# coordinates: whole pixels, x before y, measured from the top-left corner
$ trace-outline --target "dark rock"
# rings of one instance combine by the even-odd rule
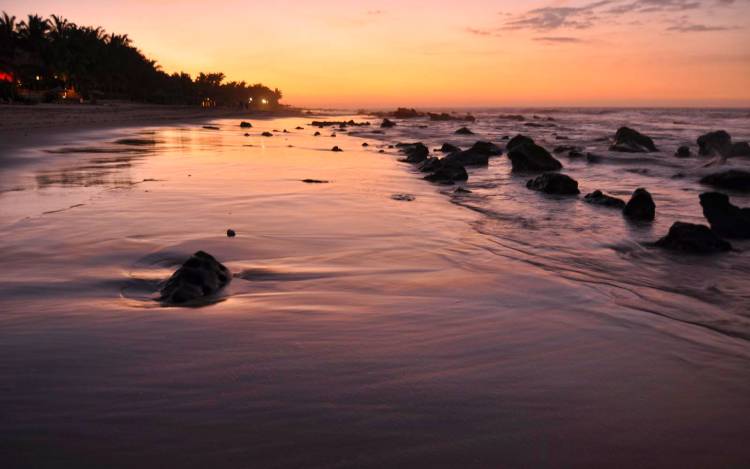
[[[234,230],[230,229],[228,229],[226,233],[227,237],[234,237],[236,236],[236,232]]]
[[[340,147],[336,146],[334,146],[331,150],[331,151],[336,152],[341,152],[343,151]]]
[[[425,177],[424,179],[433,182],[444,184],[451,184],[460,181],[464,181],[468,180],[468,174],[463,166],[459,166],[447,165],[443,165],[432,174]]]
[[[395,118],[404,119],[408,119],[422,117],[425,115],[419,112],[412,108],[399,108],[391,114]]]
[[[308,184],[325,184],[330,182],[326,180],[308,179],[304,179],[300,181]]]
[[[627,127],[622,127],[615,133],[615,140],[610,149],[611,151],[636,153],[645,152],[653,152],[658,151],[653,141],[650,137],[646,136],[635,130]]]
[[[249,122],[243,121],[240,123],[240,127],[243,128],[252,128],[252,124]]]
[[[125,138],[124,139],[120,139],[114,142],[116,144],[122,145],[139,146],[154,145],[157,143],[156,140],[152,139]]]
[[[747,142],[738,142],[732,144],[731,153],[731,157],[739,157],[750,156],[750,144]]]
[[[367,142],[363,142],[365,143],[362,143],[362,147],[369,147],[369,144]]]
[[[283,129],[282,133],[289,133],[287,129]]]
[[[584,197],[584,201],[591,204],[598,205],[615,208],[623,209],[626,205],[625,201],[621,199],[614,197],[608,195],[599,190],[597,190],[589,194]]]
[[[207,126],[203,126],[203,129],[212,130],[220,130],[219,127],[206,125]]]
[[[295,127],[296,130],[304,130],[304,128],[300,126]]]
[[[637,188],[623,210],[624,215],[634,220],[650,221],[654,220],[656,206],[650,193],[645,188]]]
[[[464,115],[466,116],[461,116],[453,114],[443,113],[427,113],[431,121],[456,121],[475,122],[476,118],[469,114]]]
[[[419,169],[422,172],[434,172],[442,166],[443,162],[439,158],[435,157],[428,157],[425,161],[420,164]]]
[[[750,238],[750,208],[740,208],[730,203],[729,197],[725,194],[714,192],[708,192],[700,195],[700,202],[705,216],[714,232],[721,236],[729,238]]]
[[[675,154],[676,157],[683,158],[687,158],[691,156],[691,152],[689,147],[687,146],[680,146],[677,150]]]
[[[463,187],[457,187],[453,192],[457,194],[465,194],[472,193],[472,191]]]
[[[722,156],[727,157],[731,156],[732,149],[731,136],[725,130],[720,130],[718,131],[710,132],[697,138],[697,143],[699,147],[699,154],[703,156],[708,156],[717,153]]]
[[[331,137],[335,138],[337,135],[334,131],[333,133],[331,133],[330,137]]]
[[[585,155],[581,152],[577,150],[570,150],[567,156],[572,159],[576,159],[585,157],[587,155]]]
[[[314,134],[315,137],[316,135],[316,137],[321,135],[322,134],[318,131],[317,130]]]
[[[385,150],[381,149],[377,151],[379,152],[377,153],[385,153]]]
[[[562,168],[562,164],[549,153],[546,149],[532,142],[529,142],[513,146],[508,155],[511,161],[513,171],[554,171]]]
[[[273,137],[273,134],[271,132],[267,132],[267,131],[260,134],[264,137]]]
[[[401,143],[396,145],[400,150],[402,152],[408,156],[403,161],[410,163],[419,163],[424,161],[428,158],[429,154],[429,149],[421,142],[407,144]]]
[[[528,143],[534,143],[532,138],[519,134],[514,137],[510,139],[506,145],[506,151],[510,152],[512,150],[517,146]]]
[[[399,201],[407,201],[407,202],[415,200],[415,196],[414,196],[410,194],[392,194],[391,199]]]
[[[528,181],[527,184],[527,188],[549,194],[568,195],[576,195],[580,193],[578,186],[578,182],[566,175],[558,173],[544,173],[536,178]]]
[[[382,128],[391,128],[397,125],[396,124],[396,123],[386,118],[382,121],[382,122],[380,126]]]
[[[469,150],[473,151],[473,152],[485,154],[489,156],[493,156],[502,155],[502,149],[498,146],[490,142],[486,141],[476,141]]]
[[[671,227],[668,234],[655,243],[656,246],[671,250],[690,253],[705,254],[716,253],[730,251],[732,248],[731,244],[720,238],[710,229],[707,226],[680,222],[675,222]]]
[[[461,135],[472,135],[474,134],[471,130],[466,127],[462,127],[454,132],[456,133],[454,134]]]
[[[370,122],[355,122],[353,119],[348,121],[313,121],[311,124],[312,126],[320,128],[329,127],[338,127],[342,130],[349,126],[355,127],[370,126]]]
[[[498,116],[498,119],[508,120],[521,122],[525,120],[525,117],[521,115],[500,115],[502,116]]]
[[[245,137],[249,137],[251,135],[249,133],[245,133],[244,135]]]
[[[444,143],[440,149],[439,151],[445,153],[452,153],[461,151],[461,149],[457,146],[453,145],[449,143]]]
[[[704,177],[699,181],[703,184],[719,188],[739,191],[750,192],[750,172],[741,170],[732,169],[718,173],[712,174]]]
[[[165,304],[179,305],[201,300],[216,294],[230,282],[231,274],[227,268],[210,255],[202,251],[198,251],[192,256],[169,278],[161,289],[159,301]]]

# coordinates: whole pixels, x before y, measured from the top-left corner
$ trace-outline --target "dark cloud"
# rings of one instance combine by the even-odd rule
[[[731,30],[736,28],[728,26],[715,25],[693,24],[687,23],[685,24],[678,24],[671,26],[667,28],[668,31],[685,32],[703,32],[724,31]]]

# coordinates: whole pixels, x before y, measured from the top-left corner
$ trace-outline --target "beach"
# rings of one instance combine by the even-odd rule
[[[750,458],[750,315],[748,240],[731,240],[735,251],[712,256],[690,256],[653,247],[675,221],[705,223],[697,196],[708,189],[698,181],[718,169],[750,167],[747,157],[708,165],[709,158],[674,158],[674,151],[711,129],[726,129],[737,140],[750,140],[747,109],[470,109],[477,122],[395,119],[396,127],[380,129],[381,117],[345,113],[291,117],[186,113],[184,108],[33,108],[0,109],[0,134],[6,136],[0,185],[0,246],[6,261],[0,275],[0,453],[8,467],[161,467],[742,467]],[[502,144],[520,132],[544,146],[575,145],[599,158],[557,156],[581,188],[581,196],[561,197],[528,190],[528,176],[513,173],[506,154],[492,157],[487,166],[468,168],[468,181],[447,185],[430,183],[394,144],[423,141],[433,156],[444,142],[467,148],[480,139]],[[159,304],[159,287],[191,254],[201,250],[210,253],[233,273],[230,285],[201,308]],[[617,211],[584,203],[583,195],[598,188],[625,200],[640,186],[655,196],[657,215],[653,223],[631,223]],[[630,125],[655,138],[659,152],[628,154],[609,151],[609,140],[621,125]],[[312,127],[312,120],[370,122],[367,126]],[[735,205],[750,206],[748,193],[731,192]],[[464,125],[474,133],[455,134]]]

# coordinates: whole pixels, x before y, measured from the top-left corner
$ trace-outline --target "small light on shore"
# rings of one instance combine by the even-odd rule
[[[41,80],[41,76],[37,75],[35,76],[37,77],[35,77],[37,81],[40,81]]]
[[[261,100],[262,104],[268,104],[268,100],[264,98]]]

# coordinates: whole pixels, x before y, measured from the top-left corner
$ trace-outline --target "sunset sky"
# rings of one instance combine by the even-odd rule
[[[371,106],[610,105],[750,105],[750,0],[642,0],[558,1],[465,0],[461,2],[410,0],[349,1],[345,0],[206,1],[180,0],[141,0],[121,1],[81,0],[53,1],[5,0],[0,8],[20,17],[30,13],[59,14],[78,24],[102,25],[108,32],[127,33],[145,54],[157,60],[165,71],[223,71],[231,79],[259,82],[282,89],[287,103],[306,106]]]

